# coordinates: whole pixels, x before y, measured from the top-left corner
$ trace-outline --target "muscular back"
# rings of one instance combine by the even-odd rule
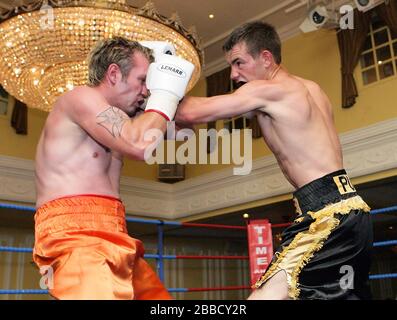
[[[298,188],[311,181],[343,167],[342,154],[339,140],[334,127],[332,109],[330,101],[318,85],[313,82],[286,74],[280,80],[285,90],[281,98],[267,104],[265,111],[257,113],[259,123],[265,140],[275,156],[283,172],[292,185]]]
[[[47,201],[64,196],[76,194],[98,194],[114,196],[119,196],[118,188],[120,172],[122,164],[121,157],[116,155],[93,139],[90,135],[72,120],[69,114],[72,107],[73,99],[67,94],[58,100],[48,117],[37,147],[36,156],[36,175],[37,205],[38,207]]]

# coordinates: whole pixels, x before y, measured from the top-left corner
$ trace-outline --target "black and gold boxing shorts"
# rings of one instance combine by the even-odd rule
[[[293,224],[283,232],[280,246],[277,250],[267,270],[252,288],[259,288],[274,275],[281,270],[287,274],[288,292],[290,299],[371,299],[368,282],[372,244],[373,240],[371,218],[369,213],[370,208],[357,193],[344,170],[339,170],[309,183],[296,191],[293,199],[298,215]]]

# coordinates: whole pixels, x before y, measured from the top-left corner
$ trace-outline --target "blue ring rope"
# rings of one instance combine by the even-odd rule
[[[33,248],[16,247],[0,246],[0,252],[16,252],[33,253]],[[161,259],[159,258],[166,259],[178,259],[176,255],[169,255],[149,254],[144,254],[144,258],[151,259]],[[387,241],[374,242],[372,247],[382,247],[386,246],[397,245],[397,240],[391,240]]]
[[[397,206],[390,206],[392,207],[388,207],[380,209],[375,209],[370,211],[371,214],[376,214],[387,213],[394,212],[396,211],[397,213]]]
[[[128,222],[132,222],[150,224],[162,225],[166,225],[181,226],[182,224],[181,222],[171,221],[165,221],[153,219],[145,219],[141,218],[127,217],[126,220]],[[10,204],[4,203],[0,203],[0,208],[9,209],[15,209],[23,211],[28,211],[35,212],[36,208],[35,207]],[[370,213],[375,215],[376,214],[388,213],[393,212],[397,212],[397,206],[392,206],[390,207],[389,207],[378,209],[371,210]]]
[[[15,252],[30,253],[34,252],[32,248],[14,247],[0,246],[0,252]],[[159,259],[160,257],[160,255],[156,254],[144,254],[144,258],[149,259]],[[177,256],[175,255],[161,255],[162,259],[177,259]]]
[[[393,278],[397,278],[397,273],[390,273],[388,274],[382,274],[370,275],[369,278],[370,280],[381,279]]]
[[[384,246],[397,245],[397,240],[391,240],[387,241],[375,242],[373,244],[374,247],[380,247]]]
[[[0,295],[7,294],[48,294],[48,290],[32,289],[26,289],[22,290],[14,289],[0,289]],[[388,274],[384,274],[370,275],[369,278],[371,280],[383,279],[392,278],[397,278],[397,273],[390,273]],[[189,292],[189,288],[168,288],[167,291],[170,292],[175,292],[184,293]]]
[[[33,289],[15,290],[9,289],[11,290],[4,289],[6,290],[0,290],[0,294],[48,294],[48,290]]]
[[[30,211],[35,212],[36,210],[36,208],[35,207],[27,206],[16,205],[3,203],[0,203],[0,208],[9,209],[15,209],[23,211]]]

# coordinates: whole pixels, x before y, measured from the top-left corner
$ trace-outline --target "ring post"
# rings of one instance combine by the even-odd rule
[[[159,277],[162,282],[164,282],[164,273],[163,250],[164,230],[163,231],[164,224],[162,220],[160,224],[158,224],[158,249],[157,268]]]

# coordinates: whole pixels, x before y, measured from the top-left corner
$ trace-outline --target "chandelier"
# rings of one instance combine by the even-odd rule
[[[194,27],[188,30],[183,27],[177,14],[169,18],[165,17],[157,12],[151,1],[141,8],[137,8],[127,4],[125,0],[32,0],[12,9],[0,11],[0,83],[6,91],[30,107],[50,111],[57,97],[68,90],[87,83],[88,75],[87,55],[97,41],[115,36],[123,36],[135,41],[150,40],[167,41],[175,46],[177,55],[195,64],[195,71],[188,86],[189,91],[199,79],[203,60],[203,54]]]

